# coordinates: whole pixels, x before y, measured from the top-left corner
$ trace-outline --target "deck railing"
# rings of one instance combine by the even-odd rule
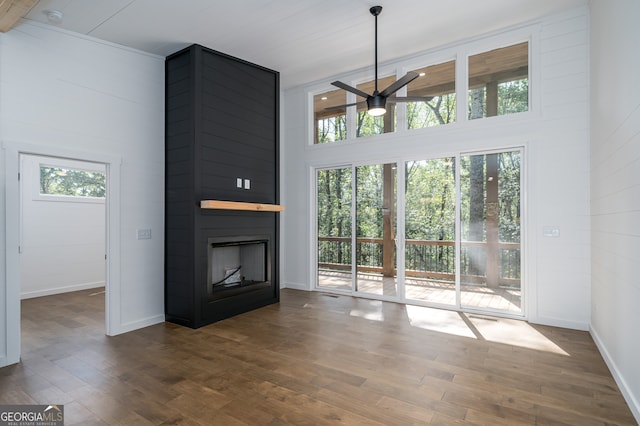
[[[439,279],[451,281],[455,281],[455,242],[435,240],[405,240],[405,273],[407,277]],[[350,270],[352,261],[351,237],[318,237],[318,266],[323,269]],[[486,264],[487,242],[461,242],[461,282],[481,284],[486,281]],[[511,243],[499,242],[498,247],[499,252],[498,269],[498,281],[499,285],[519,288],[521,275],[520,243]],[[356,254],[358,271],[379,273],[383,272],[383,238],[356,238]]]

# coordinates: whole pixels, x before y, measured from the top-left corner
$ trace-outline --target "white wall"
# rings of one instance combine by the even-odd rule
[[[309,290],[312,281],[311,248],[312,189],[310,182],[312,166],[326,164],[428,158],[462,151],[526,145],[524,247],[526,259],[524,278],[527,289],[527,314],[530,321],[587,330],[590,321],[589,186],[588,81],[588,9],[582,8],[561,15],[424,53],[398,63],[412,69],[457,57],[457,88],[466,91],[466,56],[529,39],[531,44],[531,87],[532,107],[530,113],[470,121],[465,120],[464,109],[458,111],[459,122],[453,125],[381,135],[361,140],[309,147],[311,104],[307,92],[329,90],[334,79],[346,82],[371,78],[372,68],[287,90],[283,98],[284,122],[282,140],[282,202],[288,208],[282,215],[282,233],[283,255],[282,286]],[[560,238],[545,238],[542,231],[546,225],[560,228]],[[380,75],[395,69],[394,64],[381,64]]]
[[[51,166],[83,170],[93,170],[106,174],[105,165],[47,157],[24,155],[21,159],[20,168],[21,172],[20,275],[20,292],[23,299],[105,286],[105,199],[74,197],[44,196],[40,194],[40,164]]]
[[[592,239],[592,312],[591,331],[630,406],[640,423],[640,369],[638,365],[640,350],[640,275],[638,271],[640,248],[640,58],[638,53],[640,4],[637,0],[593,0],[591,6],[591,189]]]
[[[68,32],[44,24],[22,23],[8,32],[0,35],[0,140],[6,143],[29,144],[37,151],[81,153],[77,157],[99,157],[120,159],[112,167],[117,167],[121,184],[112,189],[118,192],[120,203],[119,217],[113,249],[121,259],[110,278],[119,284],[112,301],[117,307],[111,333],[116,334],[164,320],[163,294],[164,142],[164,58],[125,48]],[[12,217],[8,212],[15,207],[5,203],[6,181],[5,170],[15,166],[4,161],[10,156],[7,150],[0,152],[0,267],[6,271],[5,257],[10,254],[5,251],[7,217]],[[0,277],[0,318],[7,318],[5,294],[17,283],[7,281],[4,272]],[[10,324],[0,330],[0,359],[12,349],[7,347],[8,331],[18,324]],[[137,228],[152,228],[152,240],[136,240]]]

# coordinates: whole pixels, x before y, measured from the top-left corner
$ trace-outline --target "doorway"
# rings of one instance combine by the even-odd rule
[[[105,245],[106,249],[105,296],[105,332],[108,336],[122,333],[120,294],[120,173],[121,158],[61,148],[42,146],[16,142],[4,141],[3,145],[6,165],[5,172],[6,231],[5,250],[6,278],[5,282],[6,290],[2,302],[6,319],[3,331],[5,354],[0,354],[0,366],[10,365],[20,361],[20,256],[19,252],[20,240],[20,187],[19,182],[20,156],[24,154],[100,163],[106,165],[106,234]]]
[[[105,260],[106,254],[106,165],[102,163],[87,162],[60,158],[21,154],[20,159],[20,283],[21,299],[25,299],[88,289],[104,289],[106,280]]]

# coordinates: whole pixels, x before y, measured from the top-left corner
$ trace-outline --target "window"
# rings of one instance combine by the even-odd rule
[[[492,50],[469,57],[469,91],[468,95],[469,103],[468,119],[474,119],[528,111],[529,100],[528,87],[528,42]]]
[[[407,97],[424,97],[426,101],[406,102],[407,129],[416,129],[442,125],[456,122],[455,64],[455,60],[414,70],[420,76],[407,86]]]
[[[456,59],[425,66],[429,58],[419,59],[424,63],[410,67],[420,76],[386,99],[386,114],[374,117],[367,114],[366,99],[341,89],[332,89],[314,96],[314,145],[362,137],[369,137],[404,130],[422,129],[456,123],[460,120],[458,107],[465,108],[458,101],[466,96],[468,101],[467,120],[527,112],[530,108],[529,77],[529,41],[519,43],[479,53],[468,57],[468,89],[460,89],[460,84],[456,85],[456,68],[462,69]],[[395,74],[378,79],[377,90],[381,92],[395,82],[409,66],[399,63]],[[375,79],[354,86],[364,93],[373,94],[376,88]],[[407,98],[400,101],[396,98]]]
[[[319,94],[314,96],[314,113],[315,129],[314,144],[320,144],[334,142],[347,139],[346,114],[346,107],[339,108],[339,106],[346,104],[346,91],[339,89]]]
[[[106,188],[106,174],[98,171],[93,171],[46,165],[40,164],[40,195],[95,198],[105,198]]]

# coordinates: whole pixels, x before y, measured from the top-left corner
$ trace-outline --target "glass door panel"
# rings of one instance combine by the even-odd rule
[[[462,307],[514,313],[522,313],[520,272],[521,268],[520,224],[521,208],[520,186],[521,180],[521,151],[461,156],[461,246],[460,265],[461,303]]]
[[[406,299],[456,306],[455,262],[455,158],[448,157],[421,161],[410,161],[406,163],[405,210],[405,276],[404,289]]]
[[[356,292],[393,297],[397,297],[397,272],[395,235],[396,237],[396,207],[397,167],[395,163],[386,164],[368,165],[356,167],[356,271]]]
[[[318,170],[316,175],[317,237],[317,284],[319,288],[351,291],[353,287],[352,262],[352,167]]]

